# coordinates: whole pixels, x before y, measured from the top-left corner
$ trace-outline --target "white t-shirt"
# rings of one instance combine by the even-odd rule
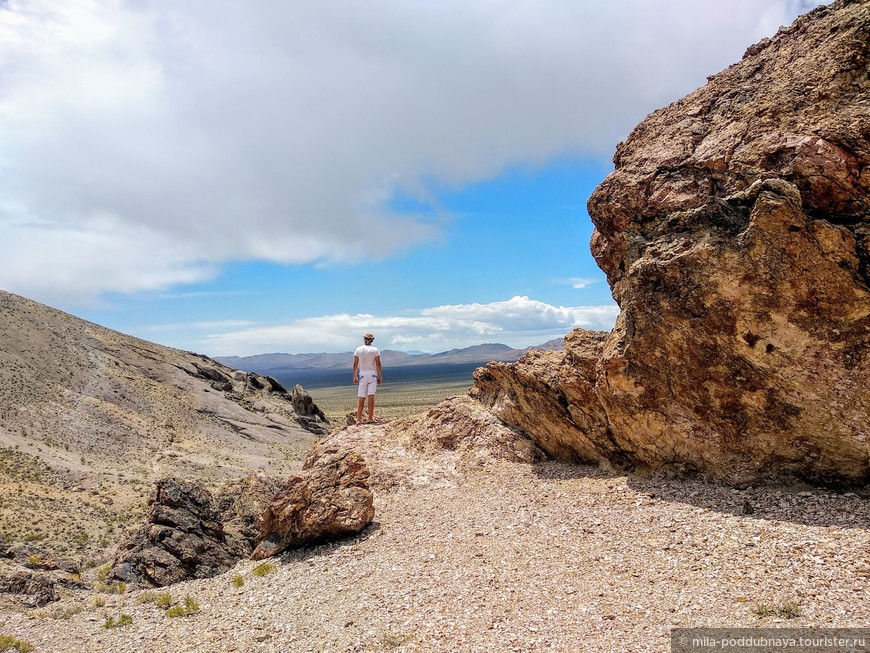
[[[377,347],[370,345],[360,345],[355,351],[353,355],[359,359],[359,370],[361,371],[376,372],[377,370],[375,359],[379,357],[380,353]]]

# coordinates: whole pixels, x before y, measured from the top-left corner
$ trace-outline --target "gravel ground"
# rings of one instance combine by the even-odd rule
[[[375,522],[359,536],[339,543],[292,552],[273,560],[274,569],[261,577],[252,573],[257,564],[245,561],[229,574],[166,588],[176,602],[190,595],[200,608],[188,616],[170,618],[138,590],[121,595],[68,592],[60,603],[37,610],[0,613],[0,632],[33,644],[38,652],[110,652],[501,651],[669,651],[672,627],[853,627],[870,625],[867,591],[870,584],[870,508],[865,497],[804,488],[736,490],[702,483],[644,479],[608,473],[595,468],[549,462],[536,465],[498,462],[457,472],[450,479],[377,493]],[[799,617],[758,616],[759,607],[779,608],[789,602],[799,605]],[[107,630],[105,620],[130,614],[131,624]],[[244,585],[235,587],[232,576],[241,576]],[[107,603],[95,608],[96,595]]]

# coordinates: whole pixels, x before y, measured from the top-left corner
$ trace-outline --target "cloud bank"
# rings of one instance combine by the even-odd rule
[[[516,296],[508,300],[484,304],[444,305],[398,315],[340,314],[300,319],[287,324],[214,332],[202,338],[193,348],[212,356],[231,355],[252,355],[266,352],[299,353],[352,351],[358,344],[362,334],[368,331],[375,333],[378,346],[383,349],[418,350],[432,353],[490,342],[504,343],[516,348],[541,344],[551,339],[561,337],[575,327],[605,330],[612,328],[619,310],[615,305],[600,306],[557,307],[522,296]]]
[[[408,250],[438,235],[438,220],[391,211],[391,200],[402,195],[427,200],[431,183],[462,185],[492,177],[511,164],[540,164],[556,156],[609,157],[617,143],[647,112],[686,93],[740,56],[744,48],[817,3],[786,0],[564,2],[560,0],[405,2],[400,0],[240,3],[191,0],[179,4],[114,0],[8,0],[0,4],[0,228],[0,287],[46,301],[90,301],[104,293],[164,289],[213,277],[224,261],[258,260],[289,264],[380,259]]]

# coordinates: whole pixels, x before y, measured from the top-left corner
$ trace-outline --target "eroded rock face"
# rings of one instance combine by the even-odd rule
[[[446,399],[425,413],[395,421],[387,425],[386,430],[390,437],[405,441],[409,447],[432,458],[442,451],[455,453],[458,459],[456,463],[465,466],[482,466],[492,461],[503,461],[523,463],[534,463],[543,460],[545,456],[539,447],[519,429],[510,427],[487,411],[481,409],[479,404],[468,397],[459,397]]]
[[[125,582],[141,582],[156,586],[165,586],[185,580],[210,577],[228,570],[251,550],[236,538],[228,538],[212,495],[205,489],[193,482],[170,478],[158,482],[147,522],[130,538],[120,545],[111,572],[112,577]]]
[[[260,559],[276,555],[286,550],[340,538],[360,532],[370,523],[374,516],[373,495],[368,486],[369,471],[362,457],[355,452],[346,450],[315,448],[306,459],[302,472],[288,479],[259,518],[259,541],[251,557]]]
[[[329,420],[323,412],[316,404],[310,394],[300,384],[295,385],[291,395],[291,401],[293,409],[297,416],[297,420],[303,427],[312,432],[321,435],[328,433]]]
[[[57,582],[53,579],[44,575],[26,571],[0,572],[0,593],[11,595],[26,607],[41,607],[60,599],[56,592]]]
[[[617,456],[618,452],[608,441],[606,416],[595,394],[596,366],[605,345],[608,333],[577,330],[568,335],[561,351],[530,351],[515,363],[491,363],[474,371],[475,385],[470,394],[488,407],[502,421],[534,436],[535,441],[550,457],[587,463]]]
[[[597,350],[578,357],[567,344],[562,358],[528,357],[513,367],[492,365],[477,376],[475,393],[506,421],[531,434],[552,456],[612,461],[627,467],[706,475],[730,483],[801,479],[839,487],[870,482],[870,90],[870,1],[839,1],[811,12],[772,38],[750,48],[742,61],[712,78],[706,86],[648,117],[616,151],[615,170],[590,198],[588,208],[596,227],[591,246],[622,310],[615,328]],[[574,342],[592,338],[589,334],[573,334]]]
[[[215,496],[215,504],[221,518],[226,539],[234,542],[232,550],[242,552],[246,558],[252,552],[259,537],[258,518],[269,506],[274,496],[281,488],[280,481],[261,472],[255,472],[227,486]]]

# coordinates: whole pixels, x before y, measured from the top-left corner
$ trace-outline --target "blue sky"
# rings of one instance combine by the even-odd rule
[[[260,2],[255,13],[236,3],[193,0],[179,4],[114,0],[10,0],[0,7],[0,178],[0,287],[132,335],[214,356],[349,350],[371,329],[380,347],[431,352],[495,341],[518,347],[541,343],[577,327],[608,329],[618,314],[603,276],[588,251],[591,226],[584,202],[608,172],[614,148],[645,115],[705,83],[705,78],[739,59],[745,48],[821,2],[789,0],[623,0],[605,2],[467,0],[433,3],[398,1]]]

